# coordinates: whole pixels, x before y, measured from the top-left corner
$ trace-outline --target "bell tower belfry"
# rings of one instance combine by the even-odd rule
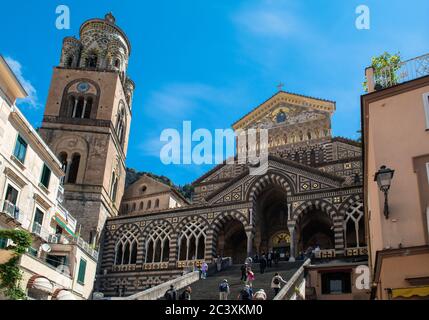
[[[109,13],[102,19],[92,19],[84,22],[80,29],[80,38],[66,37],[63,42],[60,64],[54,70],[40,134],[61,161],[66,174],[64,180],[64,205],[78,221],[78,228],[82,237],[91,243],[97,244],[106,219],[117,215],[125,184],[125,164],[132,111],[132,98],[135,85],[131,79],[126,76],[131,47],[127,36],[116,24],[115,18]]]

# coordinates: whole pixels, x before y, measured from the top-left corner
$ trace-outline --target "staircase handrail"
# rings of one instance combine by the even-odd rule
[[[286,297],[289,297],[288,301],[292,296],[294,291],[297,286],[301,285],[300,280],[302,283],[305,267],[311,264],[311,259],[307,259],[303,264],[295,273],[290,279],[287,283],[279,292],[274,298],[273,300],[285,300]]]
[[[200,276],[199,271],[195,271],[174,279],[159,285],[127,297],[117,297],[109,299],[111,300],[156,300],[163,297],[166,291],[173,285],[176,290],[180,290],[194,283],[199,280]]]

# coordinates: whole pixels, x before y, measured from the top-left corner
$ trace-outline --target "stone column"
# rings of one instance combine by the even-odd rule
[[[81,118],[83,119],[85,116],[86,108],[87,104],[87,100],[85,97],[82,113]]]
[[[296,238],[295,231],[295,227],[289,227],[290,239],[290,257],[289,262],[295,262],[296,253],[295,250],[295,236]]]
[[[253,238],[254,236],[252,231],[246,231],[247,239],[247,257],[252,257],[253,245]]]
[[[75,101],[74,108],[73,106],[72,118],[75,118],[76,117],[76,113],[77,109],[78,100],[76,97]]]

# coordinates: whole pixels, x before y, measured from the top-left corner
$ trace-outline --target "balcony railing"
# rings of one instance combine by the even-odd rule
[[[99,254],[97,250],[96,250],[90,245],[81,238],[79,237],[76,238],[68,235],[60,234],[56,234],[58,235],[50,235],[48,238],[48,242],[51,244],[62,244],[66,245],[70,244],[79,246],[81,249],[87,253],[96,260],[98,260]]]
[[[48,231],[44,229],[42,225],[36,222],[33,222],[33,225],[31,231],[34,234],[38,236],[44,240],[48,242],[51,235],[52,234]]]
[[[378,90],[386,88],[409,81],[429,75],[429,54],[425,54],[427,55],[420,56],[413,59],[402,62],[396,67],[390,67],[390,66],[383,68],[379,73],[374,73],[373,77],[374,89]]]
[[[5,200],[3,204],[3,206],[2,211],[12,218],[18,221],[20,220],[20,211],[18,207],[16,205],[9,201]]]

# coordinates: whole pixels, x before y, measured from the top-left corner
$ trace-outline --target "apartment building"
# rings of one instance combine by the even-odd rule
[[[429,54],[400,63],[397,68],[388,67],[376,73],[369,67],[366,72],[370,92],[362,97],[362,131],[364,135],[365,214],[367,226],[370,257],[369,263],[372,274],[372,299],[429,299],[429,123]]]
[[[91,297],[99,253],[79,237],[79,227],[75,218],[62,206],[63,194],[62,180],[64,175],[62,164],[43,141],[15,104],[16,99],[25,98],[27,94],[4,59],[0,54],[0,229],[17,228],[26,230],[31,233],[33,240],[31,248],[21,257],[20,266],[23,273],[22,286],[26,291],[29,299],[46,300],[72,300],[87,299]],[[0,250],[10,246],[10,239],[0,239]]]

